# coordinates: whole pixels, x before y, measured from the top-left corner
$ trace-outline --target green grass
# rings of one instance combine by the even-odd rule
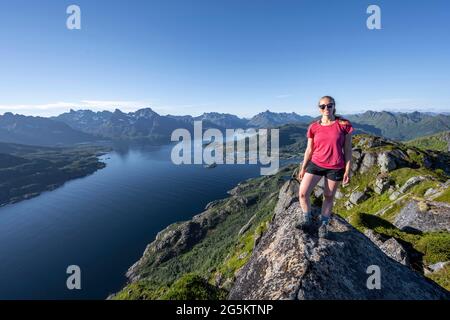
[[[195,273],[190,273],[182,276],[177,280],[168,286],[159,286],[146,280],[141,280],[128,285],[113,298],[115,300],[222,300],[227,298],[227,291],[216,287],[212,285],[203,277]]]
[[[166,293],[169,288],[168,286],[161,286],[152,284],[148,281],[144,280],[141,280],[131,283],[126,286],[112,298],[115,300],[155,300],[160,299],[161,296]]]
[[[450,291],[450,265],[446,265],[443,269],[433,273],[427,276],[434,281],[447,290]]]
[[[434,199],[434,201],[450,203],[450,187],[448,187],[441,195]]]
[[[422,137],[406,142],[407,146],[414,146],[424,150],[448,151],[448,143],[443,137],[444,134],[448,134],[448,132],[442,132],[444,133],[440,133],[433,135]]]
[[[176,281],[170,287],[160,298],[162,300],[222,300],[226,299],[227,295],[227,291],[216,287],[210,284],[202,277],[196,274],[190,273],[192,274],[186,274]]]
[[[438,262],[449,261],[450,259],[450,233],[446,232],[440,232],[436,233],[432,233],[424,234],[415,244],[416,249],[424,254],[424,261],[428,264],[433,264]]]

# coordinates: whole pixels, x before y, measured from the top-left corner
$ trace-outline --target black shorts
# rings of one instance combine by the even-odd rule
[[[340,169],[329,169],[321,167],[317,165],[311,161],[307,164],[305,171],[311,174],[320,176],[324,176],[328,179],[335,181],[342,181],[345,170],[344,168]]]

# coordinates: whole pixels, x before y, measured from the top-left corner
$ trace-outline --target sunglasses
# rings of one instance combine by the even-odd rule
[[[319,105],[319,108],[323,110],[326,108],[328,109],[332,109],[334,106],[334,104],[332,103],[328,103],[330,104],[325,104],[327,105],[323,104]]]

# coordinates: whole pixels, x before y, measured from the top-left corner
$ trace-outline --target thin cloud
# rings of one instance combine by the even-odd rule
[[[108,110],[112,111],[117,108],[119,108],[123,111],[131,111],[151,105],[149,102],[141,101],[109,100],[84,100],[77,102],[67,102],[63,101],[59,102],[43,104],[28,104],[6,105],[0,105],[0,113],[10,112],[36,116],[54,116],[72,109],[90,109],[94,111],[99,111]]]

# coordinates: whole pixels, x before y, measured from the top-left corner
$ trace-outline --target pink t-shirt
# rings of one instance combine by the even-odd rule
[[[329,169],[341,169],[345,167],[344,149],[343,151],[345,140],[345,136],[353,131],[353,128],[351,124],[348,120],[340,119],[336,119],[333,124],[325,126],[321,125],[318,121],[313,122],[309,127],[307,133],[307,137],[313,139],[313,151],[311,159],[312,162],[321,167]]]

